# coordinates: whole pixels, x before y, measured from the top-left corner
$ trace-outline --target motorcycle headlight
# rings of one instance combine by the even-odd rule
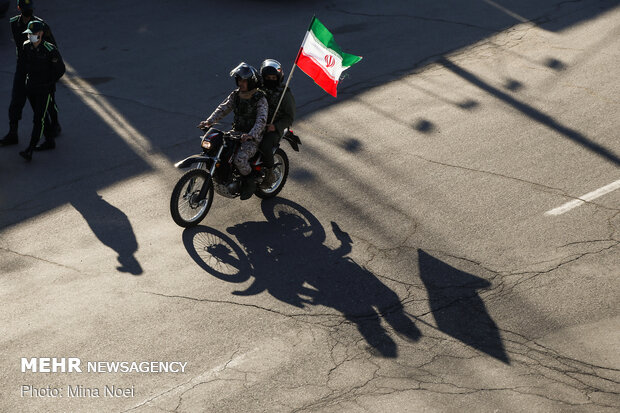
[[[201,142],[201,147],[205,150],[209,150],[211,147],[211,141],[206,139]]]

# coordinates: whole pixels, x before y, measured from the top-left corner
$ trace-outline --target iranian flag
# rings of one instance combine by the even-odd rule
[[[336,43],[333,36],[329,31],[319,20],[314,17],[306,34],[295,63],[299,68],[309,76],[322,88],[328,93],[335,97],[337,96],[337,86],[342,72],[354,64],[360,61],[362,57],[344,53]]]

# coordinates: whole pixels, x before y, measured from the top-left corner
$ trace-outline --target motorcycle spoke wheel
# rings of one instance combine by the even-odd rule
[[[214,195],[213,187],[209,173],[201,169],[195,169],[189,171],[181,177],[173,190],[170,203],[171,214],[174,221],[181,227],[191,227],[197,225],[207,214],[211,206]],[[205,197],[200,200],[200,194],[204,184],[208,186]]]

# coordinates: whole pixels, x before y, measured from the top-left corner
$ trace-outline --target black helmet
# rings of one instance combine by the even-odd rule
[[[235,81],[238,86],[238,79],[246,79],[248,82],[248,90],[252,90],[258,87],[259,80],[258,79],[258,74],[257,70],[253,67],[244,62],[242,62],[237,66],[230,72],[230,76],[235,78]]]
[[[277,61],[273,59],[267,59],[262,62],[261,66],[260,73],[263,79],[268,75],[276,75],[278,78],[278,83],[282,82],[284,74],[281,64]]]

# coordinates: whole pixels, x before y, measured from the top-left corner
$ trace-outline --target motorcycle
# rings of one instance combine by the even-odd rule
[[[235,198],[240,195],[241,182],[245,177],[239,173],[233,161],[241,144],[241,133],[232,131],[226,132],[211,128],[201,138],[201,145],[202,153],[190,156],[175,164],[175,168],[184,168],[193,167],[182,176],[173,189],[170,202],[170,209],[173,220],[178,225],[186,228],[196,226],[205,218],[211,207],[215,192],[226,198]],[[287,155],[278,143],[274,148],[274,156],[273,179],[271,185],[262,185],[265,178],[266,169],[263,165],[260,151],[249,160],[253,172],[248,179],[255,179],[257,188],[254,194],[263,199],[275,197],[282,189],[287,179],[289,171],[289,163]],[[299,151],[300,139],[289,129],[284,132],[282,139],[288,141],[294,151]]]

